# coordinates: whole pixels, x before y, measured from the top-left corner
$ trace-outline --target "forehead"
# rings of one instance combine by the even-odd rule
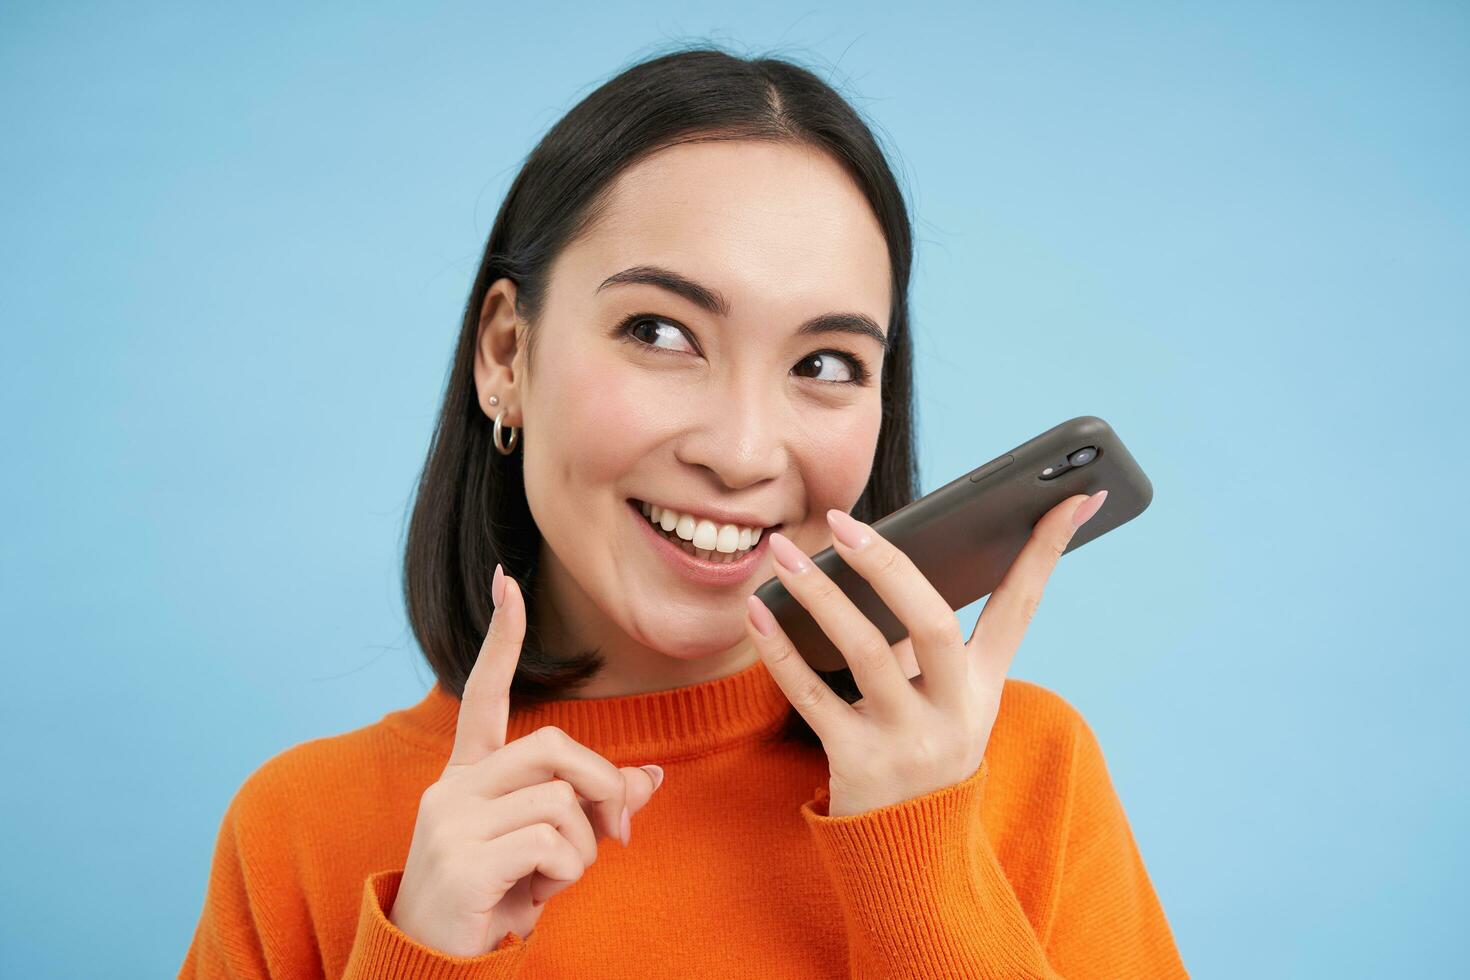
[[[742,140],[684,144],[661,150],[624,171],[611,186],[605,210],[593,228],[563,255],[578,280],[592,280],[589,291],[609,275],[640,263],[665,266],[719,290],[731,301],[734,316],[801,316],[838,309],[866,312],[885,327],[889,318],[890,268],[882,228],[863,194],[845,170],[827,154],[808,147]]]

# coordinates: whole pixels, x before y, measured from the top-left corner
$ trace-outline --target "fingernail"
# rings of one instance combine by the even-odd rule
[[[778,532],[770,532],[771,548],[778,562],[792,572],[804,572],[808,566],[805,556],[797,546],[783,535]]]
[[[772,614],[769,609],[758,596],[752,595],[747,598],[748,610],[750,617],[758,632],[763,636],[768,637],[772,636],[777,625]]]
[[[1074,530],[1082,525],[1100,510],[1108,493],[1106,489],[1090,496],[1077,510],[1072,517],[1072,523]]]
[[[654,765],[645,765],[640,767],[643,771],[647,772],[653,781],[655,792],[661,785],[664,778],[664,772],[661,767]]]
[[[494,608],[497,610],[504,599],[504,592],[505,588],[504,575],[501,563],[497,563],[492,580],[492,600]]]
[[[622,841],[625,847],[629,844],[631,833],[631,822],[628,808],[625,806],[622,811],[621,822],[621,833]]]
[[[851,548],[859,548],[868,542],[869,538],[867,531],[863,524],[847,513],[835,508],[827,511],[827,518],[835,536],[845,545]]]

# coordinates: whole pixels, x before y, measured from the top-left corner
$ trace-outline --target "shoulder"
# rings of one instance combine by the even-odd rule
[[[292,745],[269,756],[248,775],[239,787],[232,804],[246,813],[275,812],[294,809],[303,795],[315,795],[325,788],[333,788],[342,781],[344,772],[361,753],[362,736],[354,732],[311,739]]]
[[[412,814],[424,789],[436,779],[444,763],[418,746],[401,738],[385,719],[353,730],[300,742],[271,755],[244,779],[230,803],[226,819],[239,837],[256,853],[295,851],[320,838],[326,823],[358,815],[385,814],[406,808]]]
[[[220,933],[215,942],[248,942],[251,956],[258,954],[260,943],[273,948],[290,973],[304,975],[308,964],[319,967],[321,934],[315,926],[355,915],[367,874],[397,866],[408,842],[422,789],[413,782],[436,763],[434,757],[384,729],[380,722],[347,732],[303,741],[270,755],[243,779],[231,797],[219,825],[206,894],[206,916]]]

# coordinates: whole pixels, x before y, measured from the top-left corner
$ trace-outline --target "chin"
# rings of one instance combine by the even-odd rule
[[[707,619],[702,623],[661,621],[648,623],[639,623],[636,635],[642,636],[645,645],[673,659],[694,660],[724,652],[737,645],[745,639],[743,623],[738,620],[731,626],[720,627]]]

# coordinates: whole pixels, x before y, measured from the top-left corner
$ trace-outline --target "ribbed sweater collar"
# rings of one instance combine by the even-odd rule
[[[597,699],[563,699],[512,711],[507,726],[507,742],[553,724],[581,743],[621,766],[699,755],[745,741],[774,736],[782,727],[792,706],[761,660],[732,675],[695,685],[656,692]],[[386,716],[389,722],[405,727],[417,741],[448,755],[452,749],[460,706],[459,699],[437,683],[418,704]]]

